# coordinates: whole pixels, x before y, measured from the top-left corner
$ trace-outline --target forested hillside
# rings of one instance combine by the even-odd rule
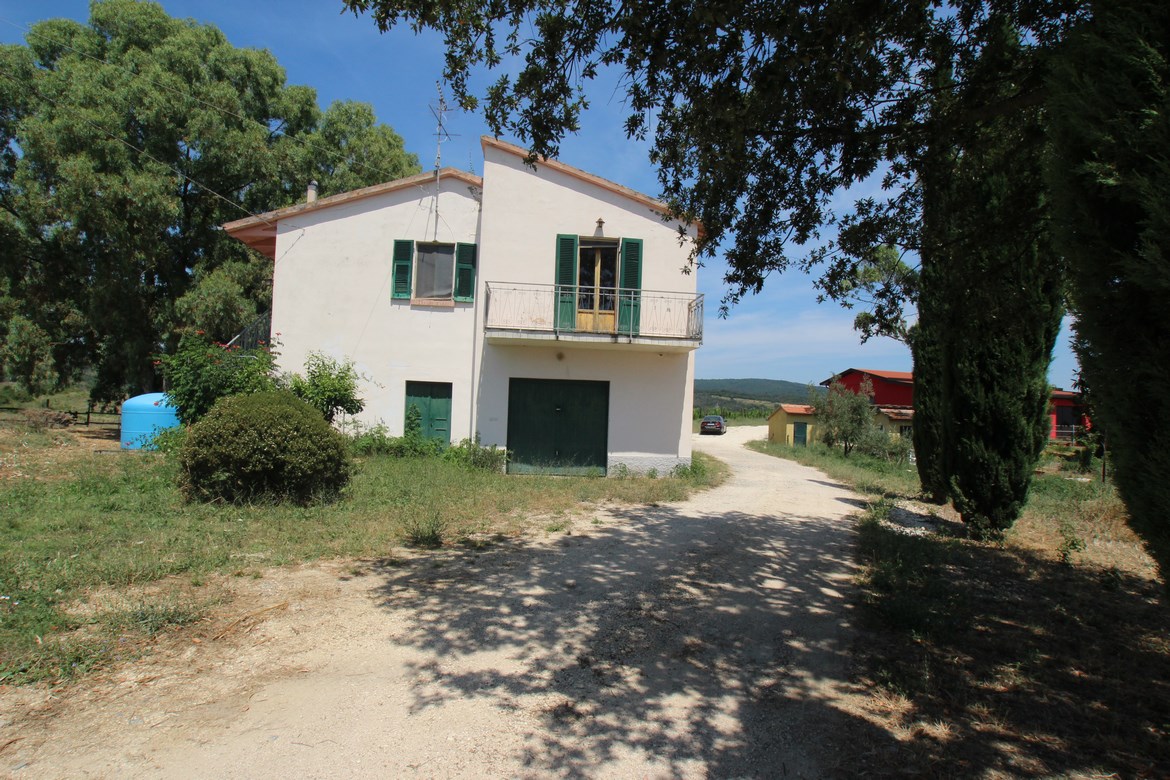
[[[809,396],[809,385],[782,380],[748,378],[744,379],[696,379],[694,385],[694,408],[697,415],[714,414],[767,417],[779,403],[806,403]],[[815,385],[814,392],[823,392],[824,388]]]

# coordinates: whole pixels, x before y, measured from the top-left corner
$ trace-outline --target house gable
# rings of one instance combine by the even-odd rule
[[[619,242],[623,239],[642,240],[641,289],[695,293],[696,275],[684,272],[692,243],[679,244],[679,223],[664,222],[665,204],[617,184],[554,160],[535,162],[535,170],[526,163],[527,153],[522,148],[487,137],[483,138],[485,180],[483,238],[484,247],[483,274],[489,280],[542,284],[557,283],[556,257],[557,235]],[[698,230],[692,226],[686,234],[693,240]]]

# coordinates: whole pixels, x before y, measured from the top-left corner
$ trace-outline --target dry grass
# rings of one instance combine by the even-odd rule
[[[907,775],[907,767],[927,776],[1082,776],[1161,777],[1170,772],[1170,616],[1163,586],[1150,579],[1088,563],[1065,564],[1050,552],[928,536],[914,539],[870,519],[862,529],[865,632],[857,647],[859,680],[874,692],[871,709],[898,742],[897,761],[879,768],[887,776]],[[902,707],[890,708],[891,696],[902,702]],[[935,724],[927,731],[914,725]]]
[[[834,477],[862,487],[871,494],[871,510],[860,525],[860,629],[855,650],[857,679],[866,691],[864,720],[876,727],[851,736],[851,758],[842,764],[876,777],[1110,777],[1149,778],[1170,776],[1170,599],[1141,543],[1126,524],[1124,509],[1110,484],[1054,468],[1036,476],[1025,513],[1001,544],[963,539],[963,527],[946,507],[930,510],[938,517],[924,517],[899,473],[893,480],[879,470],[859,471],[860,461],[847,462],[818,464]],[[937,531],[913,536],[902,527],[908,519],[924,520]]]

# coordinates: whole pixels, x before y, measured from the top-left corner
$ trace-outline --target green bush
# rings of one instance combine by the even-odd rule
[[[7,374],[21,386],[32,397],[49,391],[55,387],[58,379],[53,361],[51,337],[39,325],[17,314],[8,323],[6,336],[0,343],[0,365],[4,366]]]
[[[670,475],[675,478],[697,481],[702,481],[708,476],[708,469],[705,461],[696,456],[692,456],[689,464],[678,464],[671,470]]]
[[[0,385],[0,406],[11,406],[31,401],[33,397],[27,390],[14,383],[4,383]]]
[[[861,434],[856,443],[856,449],[859,453],[875,458],[899,464],[906,463],[913,448],[910,438],[898,435],[894,435],[874,427],[870,427]]]
[[[145,448],[152,451],[156,451],[167,455],[178,454],[186,440],[189,428],[185,426],[177,426],[157,430]]]
[[[287,501],[304,504],[317,500],[335,497],[348,482],[352,469],[345,438],[328,424],[317,410],[287,391],[270,391],[229,397],[221,400],[197,423],[191,427],[180,451],[180,488],[188,500],[242,503],[254,501]]]
[[[185,336],[174,355],[159,356],[162,372],[170,387],[167,393],[169,402],[175,406],[179,419],[185,424],[192,424],[205,416],[220,398],[239,394],[271,391],[277,389],[275,353],[267,347],[246,350],[209,341],[204,335]]]
[[[389,435],[387,428],[381,424],[367,428],[352,422],[346,429],[352,431],[349,442],[351,451],[354,455],[365,456],[386,456],[400,458],[436,457],[443,454],[443,446],[440,441],[423,437],[419,431],[421,425],[410,429],[410,421],[408,412],[408,431],[405,436],[397,437]]]
[[[326,420],[332,423],[339,412],[353,415],[361,412],[365,402],[357,396],[357,381],[359,377],[351,361],[337,361],[321,353],[309,353],[305,363],[305,376],[292,375],[289,380],[289,389],[296,395],[320,411]]]
[[[353,422],[350,426],[346,426],[346,430],[351,431],[349,444],[351,452],[355,455],[362,456],[387,455],[390,451],[395,437],[390,436],[385,425],[381,424],[371,427],[364,427],[359,423]]]
[[[457,445],[452,446],[445,450],[442,456],[444,460],[471,468],[482,469],[488,471],[503,472],[507,461],[507,449],[481,445],[478,434],[474,440],[465,438]]]

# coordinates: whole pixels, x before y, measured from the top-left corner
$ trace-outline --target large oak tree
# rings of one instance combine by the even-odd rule
[[[169,17],[158,4],[131,0],[93,2],[88,25],[58,18],[32,26],[23,45],[0,46],[0,270],[19,314],[51,342],[57,371],[67,379],[90,365],[97,366],[95,398],[113,398],[155,387],[158,377],[150,356],[175,345],[183,327],[202,329],[226,339],[268,305],[271,266],[217,229],[222,222],[289,204],[302,197],[309,179],[317,179],[326,194],[418,172],[417,159],[404,151],[401,137],[376,121],[368,105],[340,102],[321,112],[312,88],[286,85],[284,71],[268,51],[235,48],[216,27]]]

